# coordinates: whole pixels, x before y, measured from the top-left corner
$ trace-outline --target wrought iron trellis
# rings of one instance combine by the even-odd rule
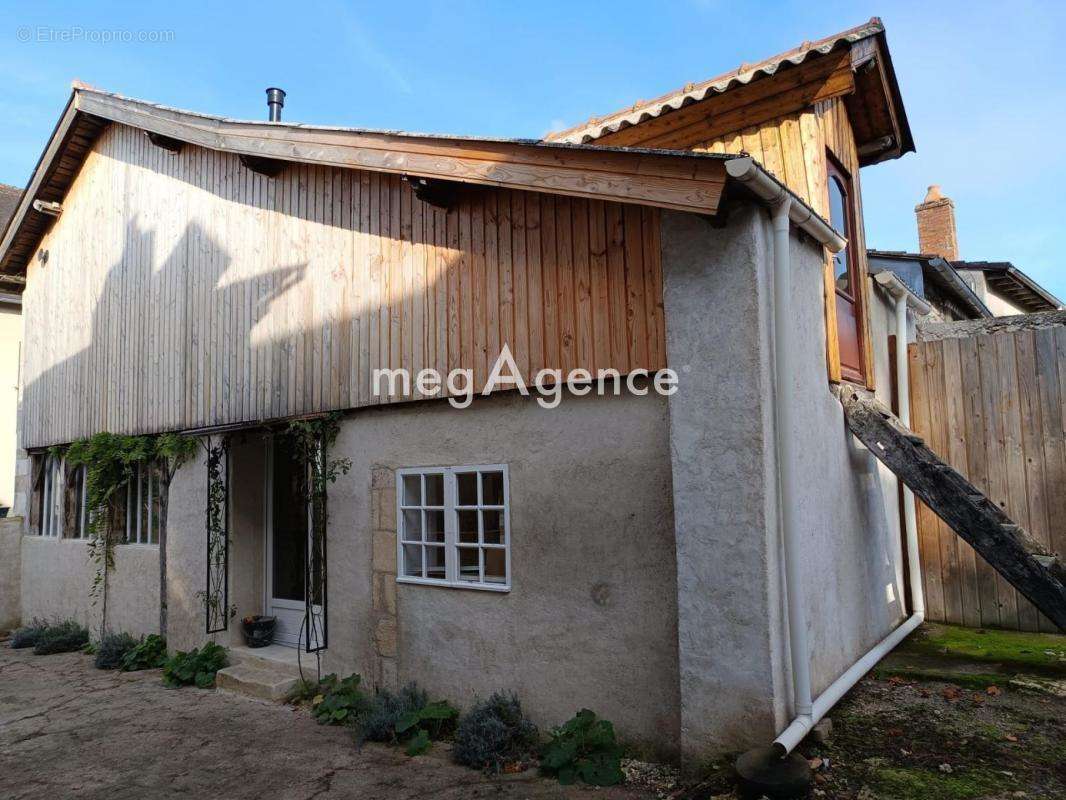
[[[321,431],[317,431],[313,455],[306,467],[305,479],[308,483],[310,491],[306,492],[308,533],[305,562],[305,618],[304,622],[305,652],[312,653],[325,650],[328,644],[326,532],[328,518],[326,477],[327,465],[326,444],[323,440]]]
[[[228,436],[222,436],[216,445],[209,436],[207,440],[207,507],[206,511],[207,539],[207,555],[206,588],[204,600],[207,633],[211,634],[227,630],[229,618],[228,583],[229,551],[228,520],[228,481],[229,473],[228,450]]]

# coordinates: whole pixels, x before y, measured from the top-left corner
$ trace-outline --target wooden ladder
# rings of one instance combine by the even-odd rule
[[[967,542],[1001,575],[1062,630],[1066,632],[1066,569],[1060,559],[1009,518],[1002,509],[933,452],[920,437],[906,427],[888,410],[868,393],[855,387],[842,385],[838,391],[849,429],[883,463],[959,536]]]

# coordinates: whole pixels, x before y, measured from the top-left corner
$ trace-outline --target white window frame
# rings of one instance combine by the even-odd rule
[[[486,464],[451,467],[430,467],[404,468],[396,471],[396,520],[397,582],[401,583],[509,593],[511,586],[511,550],[512,532],[510,518],[509,477],[507,464]],[[445,579],[424,577],[426,573],[425,513],[427,509],[444,511],[445,529],[444,549],[445,553]],[[503,488],[503,505],[487,505],[483,503],[481,472],[498,472],[502,474]],[[504,528],[503,544],[485,543],[481,510],[497,510],[502,513]],[[478,543],[459,543],[458,538],[458,514],[459,510],[478,510]],[[484,550],[501,550],[505,559],[504,579],[502,583],[484,581],[484,554]],[[459,579],[459,553],[461,549],[476,549],[479,554],[479,581]],[[478,505],[458,505],[458,475],[477,473]],[[426,506],[425,504],[425,475],[443,475],[444,506]],[[422,577],[405,575],[404,544],[411,545],[422,545]],[[404,511],[422,510],[422,540],[405,539]],[[421,505],[404,505],[404,476],[421,476]]]
[[[153,484],[159,484],[158,478],[153,481],[153,464],[146,462],[140,462],[135,465],[135,473],[132,481],[127,487],[125,523],[126,527],[124,544],[158,547],[158,531],[161,525],[157,525],[154,519],[154,505]],[[156,525],[157,535],[155,541],[151,540],[152,525]],[[147,486],[147,504],[143,503],[145,486]],[[147,519],[143,519],[142,510],[147,506]],[[155,485],[155,490],[160,491],[161,487]]]

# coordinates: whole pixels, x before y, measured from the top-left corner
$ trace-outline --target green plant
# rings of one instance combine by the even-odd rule
[[[103,637],[95,647],[95,655],[94,666],[98,669],[113,670],[121,667],[128,652],[137,645],[137,640],[128,633],[109,633]]]
[[[310,703],[320,694],[320,688],[321,684],[301,677],[296,684],[286,697],[286,702],[293,705],[300,705]]]
[[[459,764],[498,773],[505,766],[521,760],[529,754],[535,752],[538,742],[538,732],[536,726],[526,718],[516,694],[493,693],[488,700],[478,703],[459,720],[455,736],[454,757]]]
[[[184,685],[194,685],[200,688],[210,688],[214,683],[217,671],[228,664],[226,649],[210,641],[202,647],[187,652],[179,651],[169,658],[163,666],[163,684],[169,687],[178,687]]]
[[[329,674],[322,679],[312,700],[312,714],[320,724],[346,724],[354,720],[366,707],[368,700],[360,688],[361,678],[357,673],[340,680],[335,674]],[[313,686],[310,682],[302,681],[309,690]]]
[[[138,642],[127,652],[123,658],[121,666],[122,671],[135,671],[159,668],[165,664],[167,658],[165,638],[157,634],[149,634]]]
[[[11,635],[10,646],[15,649],[20,649],[31,648],[35,646],[40,635],[48,626],[47,621],[35,617],[28,625],[16,629]]]
[[[546,774],[554,776],[564,785],[573,783],[579,780],[592,785],[607,786],[616,785],[624,779],[620,764],[623,750],[616,741],[613,724],[606,720],[599,720],[591,710],[583,709],[563,726],[551,730],[551,738],[542,753],[541,768]]]
[[[407,742],[408,755],[417,755],[428,749],[431,741],[451,732],[459,711],[445,701],[430,702],[426,693],[412,682],[395,693],[386,689],[378,689],[356,720],[357,737],[362,740],[396,743]]]
[[[81,650],[89,641],[88,629],[73,620],[67,620],[46,627],[40,634],[34,646],[34,654],[39,655],[47,655]]]
[[[171,433],[154,437],[125,435],[100,432],[91,437],[75,441],[63,452],[61,448],[52,448],[51,453],[65,458],[68,466],[84,466],[86,476],[85,489],[90,558],[97,567],[89,590],[94,606],[100,599],[102,606],[100,639],[106,634],[108,576],[114,565],[114,549],[116,538],[113,523],[112,507],[122,489],[130,485],[138,464],[158,463],[161,467],[161,515],[164,521],[160,531],[161,625],[165,631],[165,534],[169,485],[177,468],[196,452],[197,439]]]

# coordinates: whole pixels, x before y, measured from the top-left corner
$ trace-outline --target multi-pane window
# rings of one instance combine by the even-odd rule
[[[428,583],[462,587],[504,590],[510,587],[510,538],[507,467],[502,465],[447,468],[402,469],[398,471],[397,502],[399,581]]]
[[[159,468],[153,461],[136,464],[134,475],[126,489],[124,523],[119,525],[119,530],[124,532],[124,544],[158,544],[161,521],[161,492]]]

